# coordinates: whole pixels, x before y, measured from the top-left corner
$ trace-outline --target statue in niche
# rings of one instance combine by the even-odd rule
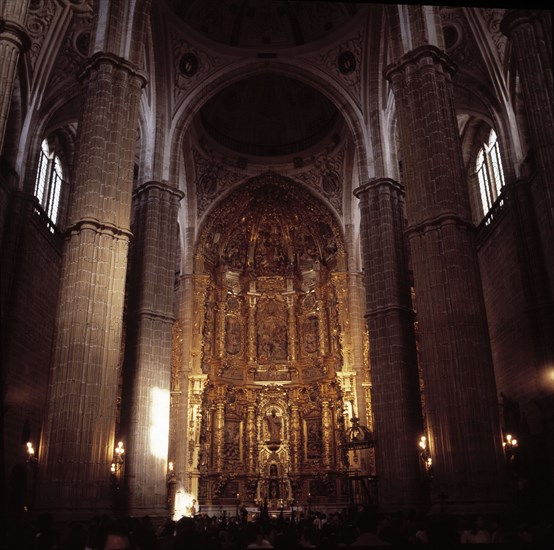
[[[270,481],[269,490],[269,495],[270,499],[276,499],[280,498],[280,495],[279,484],[277,480],[272,480]]]
[[[307,318],[304,323],[304,348],[305,352],[310,353],[315,353],[318,348],[318,321],[317,317],[312,316]]]
[[[308,458],[317,458],[321,456],[322,448],[322,442],[321,425],[320,420],[311,420],[307,422],[307,450]]]
[[[236,355],[240,351],[241,329],[239,321],[235,317],[229,316],[226,318],[225,337],[225,348],[227,353],[232,355]]]
[[[276,415],[276,410],[273,408],[271,414],[265,417],[266,426],[268,431],[269,437],[268,443],[273,443],[277,444],[281,442],[281,432],[282,422],[280,417]]]
[[[226,424],[224,436],[224,451],[226,459],[235,460],[239,460],[239,450],[240,428],[238,423],[234,422],[230,422]]]
[[[257,345],[258,357],[260,362],[287,360],[287,338],[286,329],[283,324],[274,319],[268,319],[262,323],[258,329]]]

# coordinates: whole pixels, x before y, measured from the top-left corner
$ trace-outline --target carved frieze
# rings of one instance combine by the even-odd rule
[[[31,61],[31,66],[35,67],[37,61],[47,34],[57,10],[60,9],[56,2],[45,0],[37,2],[31,2],[29,8],[27,16],[26,27],[31,41],[31,45],[28,54]]]

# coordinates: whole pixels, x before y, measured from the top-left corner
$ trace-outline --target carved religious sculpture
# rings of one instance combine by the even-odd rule
[[[269,435],[268,443],[277,444],[281,442],[281,429],[282,423],[280,418],[276,414],[275,408],[273,409],[270,415],[267,415],[265,419]]]

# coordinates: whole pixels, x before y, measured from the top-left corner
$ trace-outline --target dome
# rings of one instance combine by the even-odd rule
[[[339,117],[336,107],[325,97],[315,89],[295,79],[273,73],[267,73],[251,77],[230,85],[207,102],[200,111],[201,129],[215,141],[229,149],[244,155],[274,156],[295,154],[319,143],[335,131]]]

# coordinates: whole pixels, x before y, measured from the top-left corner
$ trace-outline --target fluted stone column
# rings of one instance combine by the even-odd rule
[[[426,411],[430,449],[434,466],[434,478],[431,485],[431,499],[439,510],[441,500],[449,512],[490,511],[503,507],[503,459],[497,400],[484,304],[474,238],[474,228],[470,221],[469,200],[451,88],[452,67],[442,51],[432,46],[422,46],[408,53],[396,64],[387,68],[386,75],[392,85],[397,107],[403,165],[409,240],[414,278],[420,339],[420,357],[424,374]]]
[[[377,440],[376,457],[380,509],[389,511],[422,506],[425,501],[419,464],[418,441],[423,429],[415,341],[413,311],[411,303],[410,284],[404,232],[404,192],[401,185],[389,178],[375,178],[353,191],[360,200],[361,220],[361,237],[366,285],[366,317],[368,325],[372,389],[371,400],[374,416],[374,428]]]
[[[16,71],[20,54],[24,52],[30,45],[30,40],[25,29],[24,24],[29,2],[22,0],[5,0],[0,8],[0,125],[0,154],[2,151],[3,145]]]
[[[534,163],[538,170],[533,180],[527,183],[527,195],[533,198],[533,214],[536,220],[534,224],[526,223],[526,230],[532,240],[536,239],[534,234],[535,226],[542,249],[540,253],[533,255],[529,263],[534,281],[528,287],[533,296],[534,304],[530,307],[541,341],[536,348],[538,353],[536,368],[541,373],[540,378],[548,379],[548,371],[554,363],[554,283],[554,196],[554,97],[552,35],[552,13],[547,11],[508,10],[501,24],[501,29],[510,39],[524,96],[525,108]],[[543,397],[552,400],[552,392],[543,385],[542,389]],[[554,411],[550,416],[549,422],[554,426]],[[523,191],[518,189],[517,194],[522,195]],[[550,403],[546,409],[553,409]],[[531,247],[537,244],[532,242]]]
[[[182,193],[166,183],[150,181],[139,186],[134,193],[133,245],[132,250],[129,283],[126,359],[123,374],[122,425],[121,433],[126,449],[125,479],[127,506],[131,515],[165,515],[167,489],[166,485],[172,353],[173,338],[175,265],[177,249],[177,216]]]
[[[113,457],[118,371],[120,358],[122,322],[130,220],[131,193],[138,106],[144,79],[131,64],[113,55],[99,53],[91,59],[85,71],[87,82],[78,148],[72,204],[63,258],[48,403],[41,444],[41,480],[39,502],[52,510],[100,510],[110,508],[110,466]]]
[[[529,126],[530,138],[538,167],[545,173],[545,184],[550,190],[549,205],[552,210],[552,189],[554,185],[554,135],[552,129],[554,125],[554,98],[552,32],[552,15],[550,11],[508,10],[501,24],[501,29],[511,42],[521,84],[525,103],[525,112]]]

